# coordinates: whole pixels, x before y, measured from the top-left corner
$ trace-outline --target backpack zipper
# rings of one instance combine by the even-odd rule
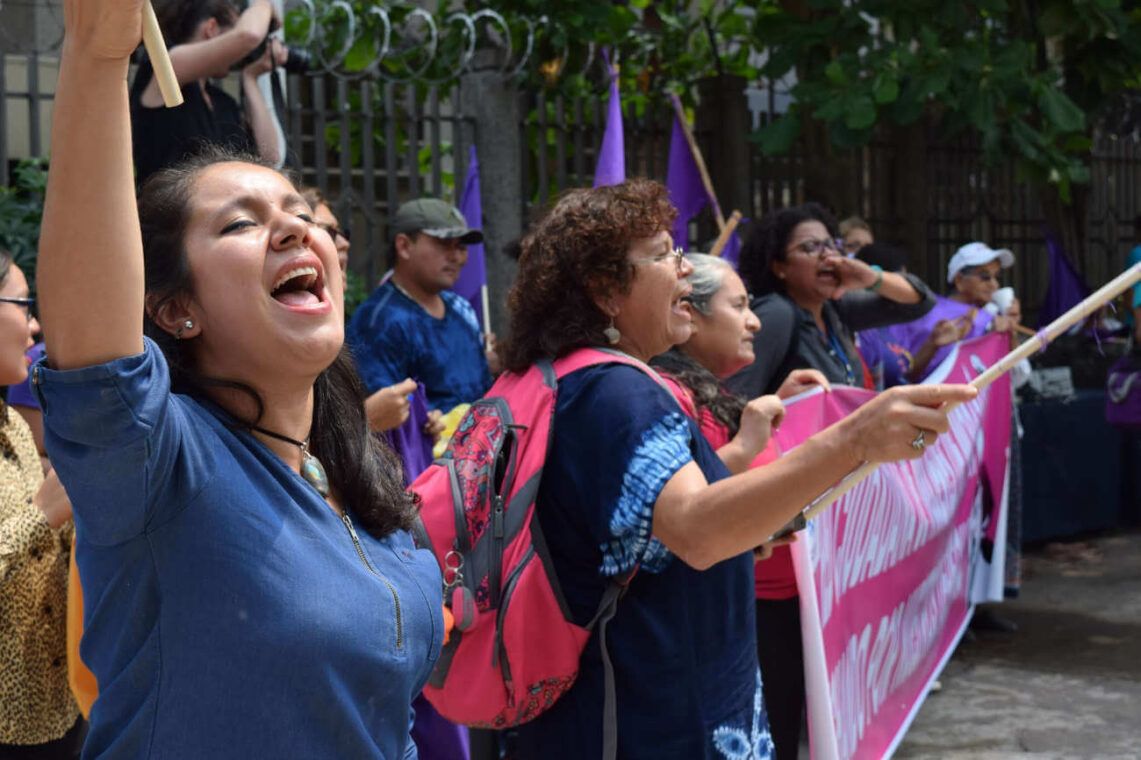
[[[518,443],[510,410],[506,405],[495,404],[500,410],[499,415],[505,426],[505,434],[495,453],[492,476],[493,497],[491,497],[492,543],[489,571],[489,605],[494,608],[499,607],[503,580],[501,576],[505,530],[505,491],[509,492],[514,479]],[[495,474],[500,471],[502,465],[502,478],[496,483]]]
[[[364,566],[375,576],[382,581],[392,595],[395,609],[396,639],[396,648],[400,649],[403,645],[403,631],[401,603],[396,589],[390,581],[374,569],[364,553],[361,543],[349,516],[345,513],[341,515],[342,521],[347,528],[357,553]]]
[[[496,625],[496,653],[507,696],[507,705],[513,707],[515,703],[514,687],[509,660],[503,638],[506,613],[514,590],[523,571],[534,555],[534,546],[529,546],[519,563],[512,571],[506,581],[502,601],[497,610]]]

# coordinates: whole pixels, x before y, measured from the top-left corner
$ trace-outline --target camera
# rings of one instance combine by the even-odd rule
[[[306,49],[296,46],[284,45],[288,54],[282,68],[289,73],[304,74],[312,70],[312,61],[310,53]],[[256,61],[264,55],[267,47],[270,43],[271,36],[267,35],[257,47],[244,57],[231,66],[231,71],[239,71]]]

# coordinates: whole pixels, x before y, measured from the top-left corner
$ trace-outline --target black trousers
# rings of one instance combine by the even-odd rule
[[[776,750],[776,760],[797,760],[805,701],[804,666],[800,622],[799,599],[795,597],[787,600],[756,600],[756,620],[758,655],[763,682],[763,694],[769,719],[770,729]]]

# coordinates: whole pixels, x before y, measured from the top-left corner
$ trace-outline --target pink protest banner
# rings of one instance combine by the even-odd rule
[[[936,677],[954,649],[977,602],[1001,599],[1006,493],[1011,427],[1011,392],[1009,378],[1003,378],[951,413],[951,428],[918,460],[884,466],[812,521],[792,550],[800,594],[812,758],[877,758],[889,756],[901,740]],[[788,451],[822,428],[837,421],[875,395],[862,389],[838,388],[829,393],[811,393],[792,401],[777,436],[782,450]],[[936,371],[941,382],[968,382],[1009,351],[1009,337],[993,335],[960,344]]]

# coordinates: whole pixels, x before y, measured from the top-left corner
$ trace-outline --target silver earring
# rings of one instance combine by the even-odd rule
[[[181,340],[183,337],[184,330],[189,330],[194,328],[194,322],[190,319],[186,319],[177,329],[175,335],[177,339]]]
[[[608,326],[603,331],[604,336],[610,345],[615,345],[621,340],[621,334],[614,324],[613,318],[611,318]]]

